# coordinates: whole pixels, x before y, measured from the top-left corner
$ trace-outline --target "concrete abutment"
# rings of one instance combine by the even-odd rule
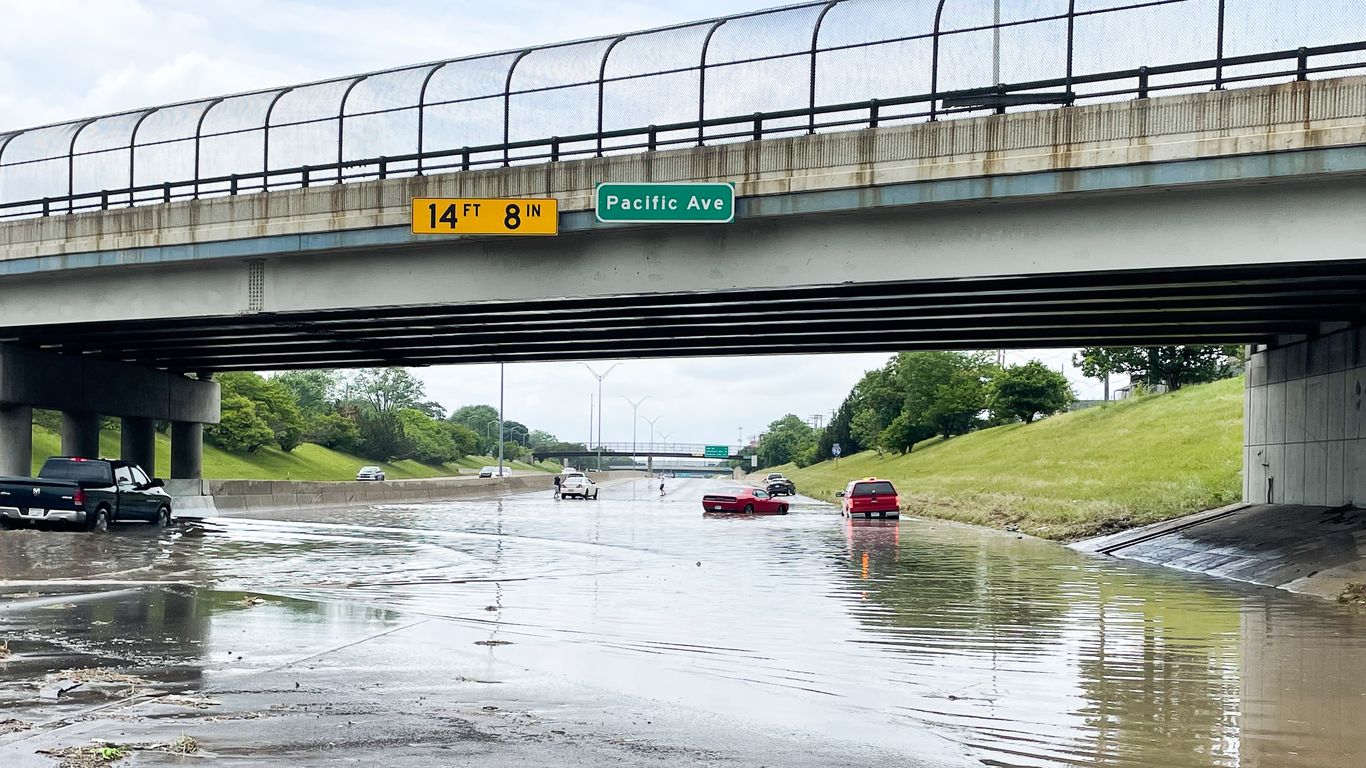
[[[201,476],[203,424],[219,422],[220,396],[218,383],[129,364],[64,355],[0,344],[0,475],[28,476],[31,472],[33,408],[61,410],[61,454],[90,458],[100,457],[99,433],[101,416],[121,418],[120,458],[140,465],[150,474],[155,474],[155,423],[168,420],[172,425],[172,474],[174,478],[197,479]]]
[[[1251,503],[1321,507],[1366,506],[1366,328],[1349,328],[1309,339],[1255,350],[1248,363],[1245,395],[1244,500]]]

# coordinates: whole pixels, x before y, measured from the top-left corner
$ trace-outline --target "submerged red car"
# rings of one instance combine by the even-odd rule
[[[876,516],[880,518],[890,518],[894,519],[899,517],[899,498],[893,485],[890,481],[870,477],[859,480],[851,481],[843,492],[836,493],[842,500],[842,514],[847,517],[854,517],[860,515],[866,518]]]
[[[702,503],[705,513],[775,514],[788,514],[788,505],[771,497],[766,491],[748,486],[733,486],[703,495]]]

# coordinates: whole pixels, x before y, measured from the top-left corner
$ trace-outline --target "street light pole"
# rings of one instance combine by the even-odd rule
[[[499,412],[498,424],[499,426],[498,449],[498,459],[499,477],[503,478],[504,463],[504,364],[500,362],[500,373]]]
[[[647,456],[647,474],[653,475],[653,465],[652,467],[653,454],[656,450],[654,435],[656,422],[662,418],[662,416],[657,416],[652,419],[645,419],[650,425],[650,452]]]
[[[632,406],[632,412],[633,416],[632,423],[632,453],[633,469],[636,456],[637,448],[637,412],[638,406],[644,402],[650,396],[646,396],[637,401],[632,401],[629,397],[623,396]]]
[[[602,468],[602,412],[604,409],[604,405],[602,397],[602,381],[621,363],[615,363],[600,374],[590,366],[585,363],[580,363],[598,380],[598,435],[597,468],[600,472]]]

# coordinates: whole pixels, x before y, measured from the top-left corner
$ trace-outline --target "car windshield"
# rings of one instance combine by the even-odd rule
[[[104,462],[64,459],[49,459],[44,464],[39,473],[39,477],[45,479],[110,483],[110,472],[109,465]]]
[[[857,482],[851,494],[852,496],[861,496],[887,494],[895,494],[895,489],[889,481]]]
[[[365,473],[369,473],[376,472],[380,471],[380,468],[376,466],[367,466],[361,468],[360,472]]]

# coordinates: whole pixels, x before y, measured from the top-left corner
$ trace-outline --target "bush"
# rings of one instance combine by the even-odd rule
[[[265,420],[260,416],[254,403],[242,395],[229,393],[223,395],[220,424],[206,425],[205,436],[209,441],[230,452],[253,452],[274,440],[275,435]]]

